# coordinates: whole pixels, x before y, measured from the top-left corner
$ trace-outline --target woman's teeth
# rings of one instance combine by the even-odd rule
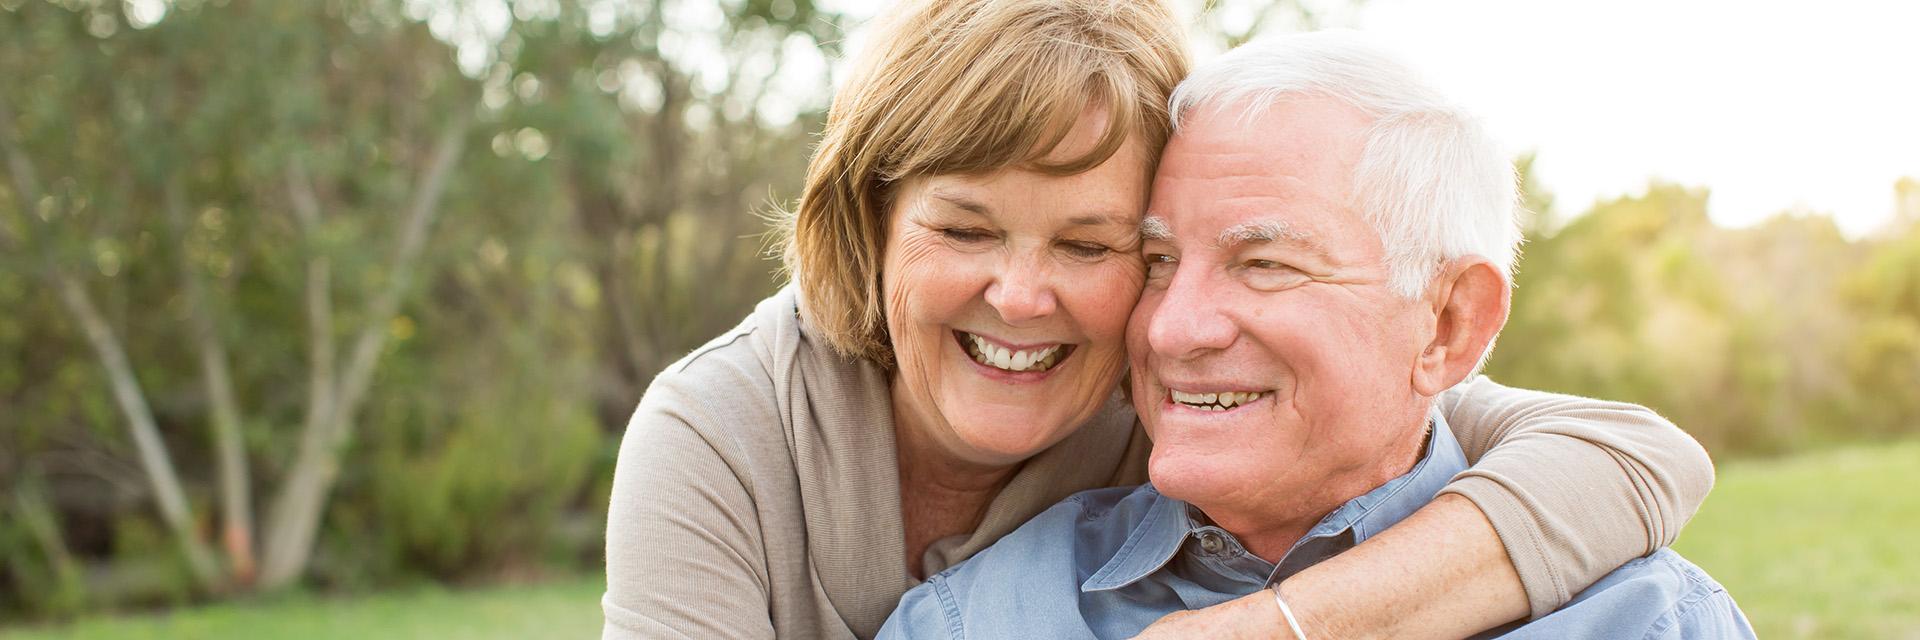
[[[1229,392],[1207,393],[1190,393],[1174,390],[1170,394],[1174,402],[1198,409],[1210,411],[1222,411],[1259,400],[1267,392]]]
[[[969,355],[982,364],[1009,371],[1020,372],[1035,372],[1048,370],[1058,362],[1062,346],[1057,344],[1043,349],[1020,351],[1016,351],[995,345],[977,336],[962,331]]]

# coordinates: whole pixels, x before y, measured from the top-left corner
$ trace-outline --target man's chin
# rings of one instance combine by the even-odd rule
[[[1207,502],[1208,498],[1220,496],[1223,489],[1231,491],[1231,478],[1234,474],[1220,465],[1218,457],[1194,454],[1189,452],[1166,452],[1156,449],[1149,461],[1149,476],[1156,490],[1163,495],[1191,503]]]

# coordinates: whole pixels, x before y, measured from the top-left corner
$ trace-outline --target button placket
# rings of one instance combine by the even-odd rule
[[[1200,543],[1202,551],[1209,555],[1218,555],[1223,551],[1226,545],[1224,540],[1220,534],[1214,531],[1203,531],[1199,533]]]

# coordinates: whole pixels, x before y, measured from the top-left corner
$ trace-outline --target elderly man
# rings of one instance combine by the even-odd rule
[[[1239,599],[1349,549],[1427,504],[1467,461],[1434,405],[1436,395],[1474,375],[1506,319],[1517,243],[1513,170],[1475,121],[1437,96],[1401,65],[1347,33],[1324,33],[1256,42],[1204,66],[1179,87],[1172,102],[1178,131],[1164,152],[1143,231],[1148,283],[1129,327],[1133,400],[1154,443],[1148,486],[1088,491],[1055,506],[984,552],[909,592],[881,637],[1003,638],[1129,637],[1169,614]],[[1728,594],[1702,571],[1667,549],[1624,565],[1552,614],[1493,630],[1520,638],[1740,638],[1754,635]],[[1276,590],[1270,603],[1281,637],[1333,633],[1293,617]]]

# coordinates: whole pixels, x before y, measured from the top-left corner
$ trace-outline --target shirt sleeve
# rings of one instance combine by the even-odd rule
[[[940,640],[965,638],[964,629],[958,606],[949,587],[946,574],[936,574],[923,584],[908,591],[878,633],[875,640]]]
[[[710,438],[691,426],[701,419],[671,405],[699,406],[656,383],[631,420],[621,446],[612,489],[606,542],[607,590],[603,599],[603,639],[674,638],[773,638],[763,545],[748,481],[738,474],[726,440]]]
[[[1471,499],[1488,517],[1519,574],[1534,618],[1546,615],[1628,560],[1649,554],[1671,543],[1708,494],[1714,479],[1712,464],[1703,448],[1689,435],[1651,410],[1636,405],[1505,387],[1481,375],[1441,395],[1440,405],[1472,467],[1458,474],[1444,490]]]

